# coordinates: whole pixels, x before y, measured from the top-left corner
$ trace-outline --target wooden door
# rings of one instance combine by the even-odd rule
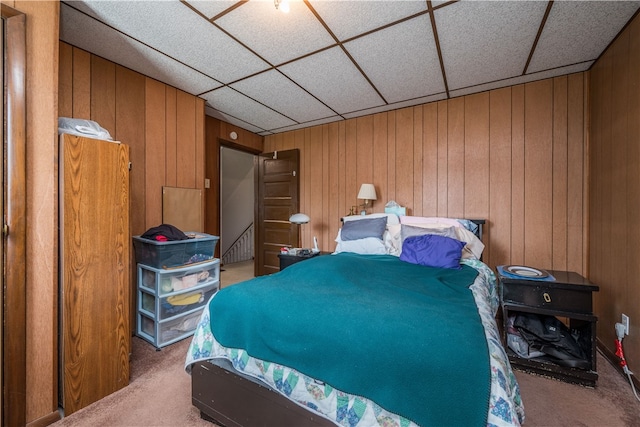
[[[131,238],[129,228],[129,147],[123,144],[66,135],[61,136],[60,193],[61,199],[61,312],[63,409],[68,415],[127,385],[129,381],[130,325],[130,252]]]
[[[279,262],[278,255],[282,246],[297,247],[299,243],[299,226],[289,222],[289,217],[299,211],[299,149],[262,154],[256,157],[257,164],[255,168],[256,185],[255,222],[256,226],[255,271],[256,276],[274,273],[279,271]]]

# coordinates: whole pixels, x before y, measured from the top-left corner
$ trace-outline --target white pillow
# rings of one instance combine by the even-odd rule
[[[382,240],[374,237],[369,237],[361,239],[344,241],[341,238],[340,229],[335,240],[337,242],[336,249],[334,253],[335,254],[343,252],[349,252],[366,255],[383,255],[387,254],[387,250]]]

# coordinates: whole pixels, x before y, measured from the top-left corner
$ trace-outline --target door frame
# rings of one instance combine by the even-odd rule
[[[2,3],[1,10],[4,26],[4,47],[5,60],[3,71],[3,78],[6,89],[3,116],[7,118],[4,139],[6,146],[4,162],[7,168],[3,172],[3,211],[4,218],[2,226],[4,257],[3,293],[5,304],[3,308],[4,327],[12,334],[2,332],[2,411],[1,417],[3,425],[26,425],[26,269],[25,265],[26,253],[26,60],[26,19],[24,14]]]

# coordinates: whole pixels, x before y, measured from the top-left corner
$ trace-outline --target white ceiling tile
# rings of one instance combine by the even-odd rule
[[[640,1],[591,1],[585,6],[583,2],[573,1],[555,1],[553,5],[529,67],[532,72],[553,68],[568,64],[578,63],[587,60],[595,60],[633,15],[640,6]]]
[[[339,1],[311,0],[310,3],[336,36],[341,41],[364,33],[402,19],[427,10],[426,1],[422,0],[373,1],[369,0],[351,1]]]
[[[231,87],[260,102],[266,105],[288,117],[298,122],[306,122],[320,118],[334,116],[336,113],[299,87],[286,77],[276,70],[271,70],[233,84],[232,83]]]
[[[442,76],[431,24],[427,15],[422,15],[402,23],[354,40],[344,44],[346,48],[388,103],[394,103],[402,100],[424,96],[445,91],[444,82]]]
[[[196,94],[214,89],[222,86],[219,82],[184,64],[175,61],[154,49],[113,30],[106,26],[64,4],[61,4],[60,13],[65,25],[61,26],[60,39],[65,42],[90,52],[145,75],[158,80],[192,94]],[[83,30],[91,27],[91,31]]]
[[[301,59],[278,68],[284,73],[335,111],[341,114],[364,108],[368,108],[383,104],[383,100],[378,95],[341,49],[337,47]]]
[[[228,115],[241,119],[245,117],[251,118],[247,122],[262,129],[271,129],[278,128],[295,124],[295,122],[263,105],[228,87],[224,87],[202,95],[211,107]]]
[[[522,74],[547,4],[541,1],[524,2],[492,1],[476,1],[455,4],[435,10],[435,19],[441,47],[448,85],[451,90],[512,77]]]
[[[290,2],[291,11],[287,14],[275,9],[273,0],[252,0],[235,9],[233,13],[227,14],[215,22],[274,66],[326,47],[335,44],[334,40],[302,1]]]
[[[86,1],[82,3],[73,2],[74,7],[82,5],[80,8],[105,23],[137,40],[165,53],[169,56],[194,68],[224,83],[234,81],[249,74],[261,71],[270,67],[265,62],[218,29],[187,6],[178,1]]]
[[[209,19],[214,17],[236,4],[238,0],[214,0],[216,1],[208,0],[185,0],[185,3],[189,4],[200,12]]]

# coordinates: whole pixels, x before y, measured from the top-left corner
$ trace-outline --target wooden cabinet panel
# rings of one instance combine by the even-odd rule
[[[62,406],[68,415],[127,385],[129,380],[130,326],[130,248],[129,215],[129,149],[127,145],[67,135],[63,135],[61,140],[60,169],[61,225],[61,320],[62,348],[61,352],[63,392]]]

